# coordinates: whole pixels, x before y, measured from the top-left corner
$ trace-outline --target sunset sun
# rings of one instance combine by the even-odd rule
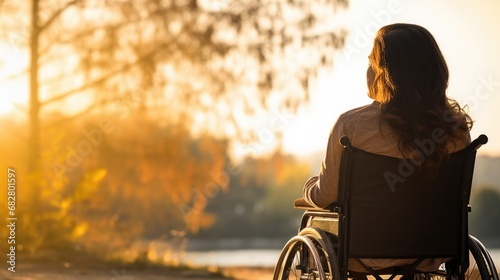
[[[27,76],[23,72],[27,71],[27,65],[28,57],[27,52],[24,52],[6,43],[1,43],[0,48],[0,116],[10,115],[16,111],[16,105],[23,107],[25,107],[27,100],[28,85]]]

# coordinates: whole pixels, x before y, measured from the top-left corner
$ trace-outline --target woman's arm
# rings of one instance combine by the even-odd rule
[[[316,207],[321,208],[325,207],[338,200],[338,190],[339,170],[342,147],[339,143],[340,137],[345,134],[343,120],[342,122],[342,115],[337,121],[330,133],[325,157],[321,164],[319,176],[314,176],[307,180],[303,189],[303,197],[308,203]]]

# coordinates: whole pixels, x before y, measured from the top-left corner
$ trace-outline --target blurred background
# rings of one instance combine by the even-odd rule
[[[0,0],[0,180],[6,182],[9,168],[15,169],[17,182],[16,218],[17,252],[31,257],[66,256],[85,253],[129,262],[142,261],[172,265],[189,264],[214,265],[274,265],[281,247],[289,237],[295,235],[302,212],[292,208],[292,201],[300,196],[303,183],[309,176],[317,174],[331,127],[341,112],[372,102],[367,96],[365,73],[375,31],[386,24],[404,22],[422,25],[433,33],[447,60],[451,76],[448,95],[467,108],[475,123],[471,136],[487,134],[491,141],[479,151],[472,195],[471,231],[491,248],[500,247],[500,133],[498,128],[500,97],[500,35],[498,31],[500,4],[497,0],[463,1],[408,1],[314,0],[310,1],[198,0]],[[2,221],[7,218],[7,187],[0,191]],[[7,248],[8,228],[0,226],[0,248]]]

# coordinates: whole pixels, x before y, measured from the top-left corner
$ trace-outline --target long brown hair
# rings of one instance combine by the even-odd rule
[[[468,114],[453,100],[446,96],[446,90],[448,86],[449,72],[444,58],[432,34],[426,29],[417,25],[400,23],[384,26],[379,30],[375,39],[373,49],[369,59],[375,76],[369,88],[369,96],[380,103],[382,118],[399,136],[399,148],[401,152],[435,173],[440,165],[448,156],[447,143],[464,137],[464,132],[468,132],[472,126],[472,121]],[[441,133],[446,141],[435,141],[435,134]],[[428,150],[422,153],[422,145],[417,143],[428,143]]]

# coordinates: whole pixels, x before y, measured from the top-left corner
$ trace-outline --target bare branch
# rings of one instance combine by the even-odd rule
[[[106,100],[102,100],[99,104],[94,104],[73,115],[64,118],[64,119],[49,123],[43,126],[47,128],[57,126],[62,124],[70,122],[76,119],[86,115],[97,109],[98,107],[103,106],[110,104],[111,104],[117,101],[117,99],[110,99]]]
[[[38,29],[39,34],[40,34],[52,24],[66,9],[73,5],[74,5],[80,1],[81,0],[74,0],[67,3],[53,14],[45,23],[39,26],[39,31]]]
[[[23,77],[24,76],[29,74],[29,68],[27,67],[22,70],[18,72],[10,74],[4,77],[3,80],[15,80]]]
[[[79,87],[72,89],[52,98],[45,101],[41,102],[41,105],[44,106],[57,101],[62,100],[74,94],[82,91],[99,85],[103,83],[112,77],[120,73],[122,73],[138,65],[142,62],[145,61],[156,54],[161,50],[168,46],[168,42],[160,45],[154,50],[141,57],[134,62],[126,64],[104,75],[99,78],[85,84]]]

